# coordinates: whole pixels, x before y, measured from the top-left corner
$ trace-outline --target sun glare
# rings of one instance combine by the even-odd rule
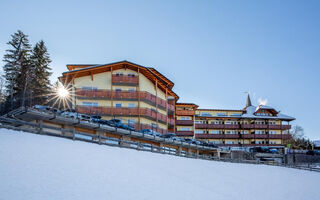
[[[58,88],[57,93],[60,98],[67,98],[69,95],[69,91],[62,86]]]

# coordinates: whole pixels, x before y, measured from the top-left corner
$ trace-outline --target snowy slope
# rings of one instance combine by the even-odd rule
[[[231,199],[255,200],[260,199],[265,200],[288,199],[292,200],[309,199],[319,199],[320,173],[278,167],[257,165],[228,163],[190,159],[171,156],[105,146],[33,134],[0,129],[0,200],[15,199],[50,199],[55,200],[68,199],[140,199],[154,200],[173,199],[214,199],[218,200]]]

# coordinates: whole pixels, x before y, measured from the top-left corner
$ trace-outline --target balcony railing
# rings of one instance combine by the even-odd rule
[[[186,125],[193,126],[194,122],[193,120],[176,120],[176,125]]]
[[[77,110],[79,113],[92,114],[104,115],[113,116],[113,115],[117,116],[131,116],[136,117],[140,115],[151,119],[154,120],[158,120],[163,123],[166,124],[168,119],[168,124],[173,125],[174,125],[174,119],[170,118],[167,118],[167,116],[160,113],[158,113],[148,108],[125,108],[105,107],[84,106],[77,106]]]
[[[195,111],[191,110],[176,110],[176,115],[183,116],[193,116],[195,113]]]
[[[259,124],[243,124],[242,123],[241,128],[246,129],[265,129],[282,130],[287,130],[291,129],[291,125],[275,125]]]
[[[236,124],[196,124],[196,126],[195,124],[196,128],[203,129],[239,129],[240,127],[240,125]]]
[[[121,75],[117,75],[113,74],[112,77],[112,83],[116,85],[138,85],[139,81],[139,78],[136,76]]]
[[[199,139],[289,139],[292,137],[288,134],[284,134],[280,135],[280,134],[275,135],[261,134],[195,134],[196,138]]]
[[[194,134],[194,132],[192,131],[176,131],[176,135],[179,136],[193,136]]]
[[[140,100],[155,106],[157,102],[159,108],[163,110],[166,110],[166,106],[168,106],[168,111],[172,112],[173,113],[175,108],[173,104],[168,104],[167,101],[155,96],[155,95],[143,91],[137,92],[139,91],[121,91],[101,90],[88,90],[76,89],[76,94],[78,98],[98,98],[105,99],[124,100]]]

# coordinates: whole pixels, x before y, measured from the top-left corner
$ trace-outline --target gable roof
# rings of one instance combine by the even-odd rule
[[[151,82],[155,83],[157,80],[159,88],[165,92],[167,90],[169,95],[173,96],[177,101],[180,97],[175,93],[172,91],[173,83],[159,72],[156,70],[152,68],[150,68],[137,64],[125,60],[123,61],[115,62],[106,64],[98,65],[86,65],[78,64],[80,65],[72,64],[67,65],[67,68],[70,70],[66,72],[63,72],[61,77],[59,77],[59,80],[64,83],[70,83],[73,79],[77,77],[86,76],[94,74],[101,73],[108,71],[115,70],[123,68],[131,69],[137,71],[138,71],[148,78]]]

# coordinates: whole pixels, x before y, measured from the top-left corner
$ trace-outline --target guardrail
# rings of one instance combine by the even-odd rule
[[[115,146],[126,148],[134,149],[142,151],[148,151],[158,153],[167,154],[185,157],[192,158],[196,158],[210,160],[214,160],[215,157],[208,155],[198,155],[193,152],[191,153],[183,150],[180,152],[176,149],[163,146],[159,146],[151,144],[140,142],[142,141],[135,141],[125,140],[118,138],[103,136],[99,134],[93,134],[81,132],[74,129],[66,129],[54,127],[42,124],[37,124],[14,119],[6,119],[1,116],[0,121],[3,123],[12,123],[16,125],[21,124],[19,125],[24,125],[19,127],[3,124],[0,125],[1,129],[2,128],[10,129],[19,131],[23,131],[38,134],[52,136],[69,139],[87,142],[94,143],[102,145]],[[60,134],[48,131],[44,131],[44,129],[49,129],[62,131],[66,134]],[[142,134],[141,137],[150,137],[146,134]],[[24,126],[28,126],[28,128]]]
[[[135,149],[141,151],[147,151],[157,153],[168,154],[183,157],[227,162],[253,164],[261,164],[285,167],[318,172],[320,172],[320,168],[314,167],[309,165],[305,166],[299,165],[285,165],[277,162],[271,161],[262,162],[258,160],[246,160],[226,158],[218,157],[207,154],[197,154],[193,152],[188,152],[181,149],[181,150],[164,146],[159,146],[141,141],[132,141],[119,138],[103,136],[100,134],[94,134],[77,131],[74,128],[72,129],[59,128],[41,123],[37,123],[29,122],[17,119],[16,118],[0,117],[0,127],[10,129],[29,132],[33,133],[81,141],[99,144],[101,145],[116,146],[126,148]],[[96,130],[99,129],[106,130],[112,133],[116,133],[123,136],[128,136],[142,139],[146,141],[161,142],[165,144],[180,146],[186,148],[190,148],[202,150],[214,150],[212,148],[181,142],[174,141],[172,140],[150,135],[109,126],[96,124],[96,126],[92,128]],[[28,112],[26,110],[21,109],[10,113],[12,116]],[[54,131],[60,131],[66,134],[61,134],[43,130],[48,129]],[[71,119],[76,121],[79,126],[84,123],[75,119]],[[44,119],[52,119],[51,114]],[[54,119],[61,116],[54,115]],[[20,124],[20,127],[16,126]],[[91,126],[87,124],[86,126]]]

